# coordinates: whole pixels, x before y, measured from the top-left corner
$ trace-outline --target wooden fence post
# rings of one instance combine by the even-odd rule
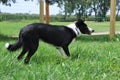
[[[44,0],[40,0],[40,22],[43,23],[44,23]]]
[[[110,4],[111,2],[110,7],[110,39],[113,39],[115,35],[115,27],[116,15],[116,0],[111,0]]]
[[[50,21],[49,14],[49,4],[50,3],[46,2],[46,22],[48,25]]]

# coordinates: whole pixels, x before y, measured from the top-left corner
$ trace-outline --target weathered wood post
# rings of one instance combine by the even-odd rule
[[[43,23],[44,23],[44,0],[40,0],[40,11],[39,9],[40,13],[40,22]]]
[[[46,22],[48,25],[50,21],[49,12],[49,4],[48,0],[46,0]]]
[[[116,0],[111,0],[110,4],[111,2],[110,7],[110,39],[113,39],[115,35],[115,27],[116,15]]]

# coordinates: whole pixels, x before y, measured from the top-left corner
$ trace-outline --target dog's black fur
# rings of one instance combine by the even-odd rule
[[[71,56],[70,55],[68,47],[70,43],[71,43],[73,39],[77,37],[77,36],[74,31],[70,28],[65,26],[52,25],[41,23],[32,23],[34,24],[30,24],[21,29],[21,30],[19,34],[19,38],[17,42],[13,44],[8,44],[7,42],[7,49],[10,51],[14,51],[20,48],[21,47],[23,47],[23,49],[21,53],[18,57],[18,61],[19,60],[24,56],[26,52],[28,52],[27,56],[24,61],[25,63],[29,63],[29,61],[31,57],[36,51],[39,45],[39,40],[41,40],[50,44],[54,45],[56,48],[61,47],[63,49],[67,56]],[[91,33],[88,28],[86,24],[85,25],[84,21],[80,20],[75,23],[76,27],[80,30],[81,33],[86,34],[91,34]]]

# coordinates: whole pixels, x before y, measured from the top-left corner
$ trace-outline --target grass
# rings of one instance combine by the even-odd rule
[[[92,22],[85,22],[89,25],[87,26],[94,28],[96,32],[104,32],[108,31],[109,33],[110,27],[110,22],[101,22],[103,23],[99,22],[95,22],[91,21]],[[116,23],[116,31],[120,31],[120,26],[119,28],[120,22],[118,20]]]
[[[28,24],[39,22],[40,21],[35,20],[31,21],[27,20],[22,20],[24,21],[15,21],[17,22],[11,21],[6,21],[0,22],[0,33],[6,35],[13,36],[17,36],[19,32],[22,27]],[[67,25],[71,23],[72,22],[53,22],[50,24],[59,25]],[[12,27],[12,28],[11,29],[11,27]]]
[[[15,22],[17,23],[11,22],[0,22],[0,32],[1,30],[0,40],[0,80],[119,80],[120,78],[120,50],[119,46],[120,48],[119,42],[120,44],[120,35],[116,35],[115,39],[111,41],[109,39],[109,35],[99,35],[87,36],[83,35],[78,38],[76,42],[72,43],[69,47],[71,53],[71,57],[66,59],[62,58],[54,47],[43,42],[40,42],[40,45],[37,51],[33,57],[32,57],[29,65],[25,65],[23,62],[23,60],[19,61],[16,59],[19,54],[21,50],[21,49],[15,52],[9,52],[4,48],[4,44],[7,42],[11,42],[12,43],[16,41],[18,39],[11,37],[8,36],[13,35],[17,35],[19,30],[22,27],[18,27],[33,22],[31,21],[23,21],[21,22]],[[87,22],[88,25],[93,27],[94,28],[98,31],[100,30],[96,26],[92,26],[93,24],[97,25],[97,23],[99,28],[101,26],[102,25],[106,27],[108,26],[108,22],[101,23]],[[70,23],[66,23],[57,22],[51,24],[57,24],[61,25],[64,24],[66,25]],[[100,28],[101,30],[99,31],[103,30]],[[14,31],[13,29],[14,27]]]
[[[11,21],[6,21],[0,22],[0,33],[6,35],[13,36],[17,36],[19,32],[20,29],[24,26],[31,23],[38,22],[40,21],[34,20],[30,21],[28,20],[24,20],[22,21],[15,21],[17,22]],[[88,26],[94,29],[96,33],[97,32],[107,32],[105,31],[109,32],[110,27],[110,23],[108,22],[101,22],[103,23],[99,22],[95,22],[91,21],[92,22],[86,22]],[[49,24],[58,25],[67,25],[73,22],[52,22]],[[116,22],[116,31],[120,31],[120,26],[119,28],[120,22],[118,22],[120,21]]]

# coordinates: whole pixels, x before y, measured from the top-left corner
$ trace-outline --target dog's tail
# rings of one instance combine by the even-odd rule
[[[16,43],[12,44],[6,43],[5,46],[9,51],[15,51],[20,48],[21,48],[22,44],[22,41],[20,40],[19,39]]]

